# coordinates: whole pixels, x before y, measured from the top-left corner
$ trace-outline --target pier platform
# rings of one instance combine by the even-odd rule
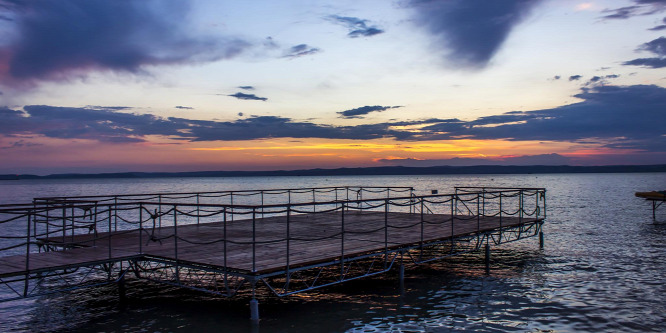
[[[253,295],[261,289],[280,297],[387,272],[397,265],[402,273],[406,264],[418,264],[485,248],[488,257],[489,247],[536,236],[543,242],[542,226],[546,216],[545,188],[456,188],[453,194],[417,195],[411,187],[332,187],[327,188],[103,196],[38,198],[31,204],[0,207],[5,231],[14,231],[0,237],[0,284],[6,288],[0,295],[4,300],[28,297],[63,290],[88,287],[102,283],[121,283],[128,276],[195,289],[230,297],[239,294]]]

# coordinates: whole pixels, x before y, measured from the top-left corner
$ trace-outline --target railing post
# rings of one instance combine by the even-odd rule
[[[234,211],[233,204],[234,206],[233,196],[233,192],[231,192],[230,195],[230,205],[233,207],[230,207],[231,213],[231,221],[234,221]]]
[[[200,223],[200,195],[198,192],[196,195],[197,213],[197,225],[201,224]]]
[[[71,240],[69,240],[73,243],[74,242],[75,226],[75,213],[74,206],[72,205],[70,213],[71,213],[71,221],[72,225],[71,236]]]
[[[343,203],[343,205],[341,211],[341,247],[340,262],[341,268],[340,266],[341,272],[340,280],[341,282],[344,278],[344,256],[345,234],[345,205],[348,205],[348,201],[347,203]]]
[[[161,194],[159,195],[158,196],[158,206],[160,214],[159,213],[158,220],[159,228],[163,227],[162,226],[161,219],[162,221],[162,206],[161,201],[162,203],[162,198]]]
[[[482,214],[485,218],[485,210],[486,202],[485,204],[486,194],[486,189],[484,186],[482,189],[483,199],[482,210]]]
[[[177,206],[173,206],[173,213],[174,237],[175,266],[176,274],[176,281],[178,282],[180,281],[179,276],[179,270],[178,249],[178,237],[177,216]]]
[[[523,189],[519,190],[519,223],[521,223],[522,225],[523,219],[523,212],[524,214],[523,205]]]
[[[94,230],[93,245],[94,247],[96,244],[97,234],[97,230],[98,212],[98,204],[99,203],[95,202],[94,209],[94,222],[93,220]]]
[[[225,290],[228,294],[229,292],[228,285],[228,281],[227,254],[227,245],[228,241],[227,236],[227,207],[224,207],[223,216],[223,235],[224,239],[223,248],[223,256],[224,256],[223,260],[224,264],[224,278]]]
[[[315,190],[313,187],[312,191],[312,195],[313,209],[313,213],[316,212],[316,199]]]
[[[291,205],[287,205],[287,211],[286,242],[286,282],[285,287],[286,285],[286,290],[284,291],[288,290],[290,281],[290,221]]]
[[[349,188],[348,186],[344,188],[346,188],[346,202],[349,203]]]
[[[63,249],[64,249],[66,241],[66,208],[64,204],[63,203],[62,212],[62,237]]]
[[[28,292],[29,288],[29,280],[30,270],[29,266],[30,252],[30,241],[31,223],[31,219],[32,213],[28,211],[27,231],[26,242],[26,246],[25,269],[25,273],[26,271],[25,277],[23,295],[23,297],[27,297]]]
[[[386,269],[388,264],[388,218],[389,204],[389,200],[385,198],[384,203],[385,201],[384,220],[385,224],[384,229],[385,237],[385,242],[384,261],[384,269]]]
[[[49,215],[50,211],[48,203],[45,203],[46,216],[45,217],[46,232],[46,236],[47,238],[50,237],[50,217]]]
[[[139,254],[143,254],[142,248],[143,244],[143,240],[142,242],[143,236],[142,237],[143,232],[142,224],[143,218],[143,203],[140,203],[139,206]]]
[[[477,233],[480,229],[480,219],[481,215],[480,208],[481,210],[480,204],[481,198],[481,194],[477,193]]]
[[[114,220],[114,231],[117,231],[118,209],[118,201],[117,197],[118,196],[114,197],[114,207],[115,211]],[[72,218],[72,223],[73,221],[73,216]]]
[[[504,193],[503,191],[499,191],[499,214],[500,230],[502,227],[502,219],[503,213],[502,198]]]
[[[451,196],[451,237],[452,251],[453,249],[453,245],[454,227],[455,213],[454,209],[456,209],[458,208],[453,206],[456,205],[457,207],[457,202],[456,198],[459,196],[456,194],[454,194],[452,198]]]
[[[111,241],[112,233],[112,205],[108,205],[108,254],[110,260],[112,257],[112,245]]]
[[[252,272],[256,274],[256,207],[253,207],[252,210]]]
[[[421,258],[423,253],[424,235],[424,198],[420,198],[420,247],[420,251],[419,258]]]

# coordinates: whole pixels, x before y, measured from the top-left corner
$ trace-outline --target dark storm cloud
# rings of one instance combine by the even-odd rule
[[[574,75],[570,76],[568,80],[571,81],[573,81],[578,80],[582,78],[582,75]]]
[[[320,52],[319,48],[312,47],[306,44],[301,44],[293,46],[286,51],[283,57],[290,58],[294,58],[303,56],[307,55],[311,55]]]
[[[136,73],[140,72],[150,65],[179,64],[205,62],[236,56],[250,44],[239,39],[229,38],[211,38],[190,36],[186,33],[185,20],[188,10],[188,3],[184,1],[129,1],[75,0],[61,1],[35,0],[27,1],[17,0],[10,3],[3,11],[10,11],[16,19],[13,25],[18,37],[9,42],[0,52],[9,56],[1,58],[0,68],[6,68],[6,72],[0,72],[0,82],[31,82],[37,80],[57,80],[97,70],[106,70]]]
[[[349,32],[347,36],[351,38],[364,37],[368,37],[380,34],[385,31],[373,25],[368,25],[368,20],[358,18],[354,17],[345,17],[334,15],[332,15],[327,18],[331,21],[344,26],[348,28]]]
[[[186,141],[247,140],[271,138],[315,138],[365,140],[380,138],[392,138],[406,141],[471,139],[484,140],[499,139],[521,141],[527,140],[558,141],[599,144],[612,148],[628,148],[649,151],[666,152],[665,136],[666,112],[666,88],[652,85],[618,86],[599,85],[582,89],[576,96],[581,102],[550,109],[531,111],[515,111],[484,117],[469,121],[457,119],[429,119],[417,121],[390,122],[349,126],[334,126],[274,116],[252,116],[231,121],[195,120],[174,117],[163,118],[152,115],[130,113],[126,110],[98,107],[76,108],[45,106],[25,106],[22,111],[0,106],[0,135],[11,136],[37,134],[52,138],[71,139],[88,139],[106,142],[142,142],[150,135],[158,135]],[[410,130],[399,129],[413,124]]]
[[[412,4],[416,13],[415,22],[433,36],[435,46],[445,52],[447,60],[455,65],[473,68],[484,68],[500,48],[514,27],[526,18],[532,9],[542,1],[538,0],[495,0],[491,1],[463,0],[413,0]]]
[[[268,138],[281,138],[285,137],[298,138],[354,139],[366,140],[384,137],[395,137],[401,134],[394,131],[389,130],[387,124],[379,124],[351,126],[338,126],[322,125],[306,122],[299,122],[288,118],[271,116],[255,116],[245,119],[240,119],[230,122],[192,121],[190,128],[195,141],[234,140],[248,140]]]
[[[379,112],[384,111],[390,109],[399,108],[403,106],[382,106],[376,105],[374,106],[365,106],[353,109],[342,111],[337,113],[341,115],[340,118],[362,118],[362,116],[367,114],[371,112]]]
[[[241,92],[237,92],[237,93],[229,95],[226,96],[229,96],[234,97],[238,99],[245,100],[254,100],[267,101],[268,98],[263,97],[259,97],[254,94],[246,94]]]
[[[623,65],[628,65],[641,66],[653,68],[661,68],[666,67],[666,37],[659,37],[659,38],[643,44],[638,47],[636,51],[644,51],[652,53],[658,56],[657,57],[647,58],[639,58],[624,62]]]
[[[666,151],[666,145],[658,147],[651,143],[660,140],[665,133],[664,126],[666,122],[666,89],[658,86],[637,85],[635,86],[597,86],[593,88],[584,88],[576,97],[584,100],[582,102],[551,109],[532,111],[507,113],[502,115],[485,117],[459,125],[457,129],[449,124],[433,124],[424,128],[424,132],[431,132],[430,139],[448,139],[458,136],[466,136],[477,139],[541,140],[572,141],[590,140],[594,142],[605,142],[609,145],[629,142],[638,149]]]
[[[144,141],[143,137],[147,135],[182,135],[177,126],[169,121],[150,115],[141,115],[117,112],[116,108],[79,108],[59,107],[40,105],[24,106],[24,111],[5,108],[0,109],[0,134],[6,135],[29,134],[40,134],[50,138],[73,139],[89,139],[104,142],[139,142]]]
[[[188,110],[192,110],[194,109],[193,107],[181,106],[175,106],[175,108],[180,109]]]

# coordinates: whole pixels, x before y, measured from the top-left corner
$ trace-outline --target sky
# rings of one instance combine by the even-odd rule
[[[0,0],[0,174],[96,173],[138,171],[279,170],[375,166],[496,165],[597,165],[666,164],[666,0],[376,0],[266,1],[86,0]]]

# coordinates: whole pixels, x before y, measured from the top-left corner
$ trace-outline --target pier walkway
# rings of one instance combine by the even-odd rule
[[[122,283],[126,275],[229,296],[251,293],[255,307],[254,293],[261,289],[283,296],[386,272],[398,264],[402,278],[405,264],[418,264],[480,249],[485,245],[487,256],[491,246],[535,236],[542,238],[541,228],[546,216],[545,188],[456,188],[453,194],[417,195],[411,187],[330,187],[324,188],[73,197],[36,198],[32,204],[0,206],[3,225],[0,248],[0,301],[107,283]]]

